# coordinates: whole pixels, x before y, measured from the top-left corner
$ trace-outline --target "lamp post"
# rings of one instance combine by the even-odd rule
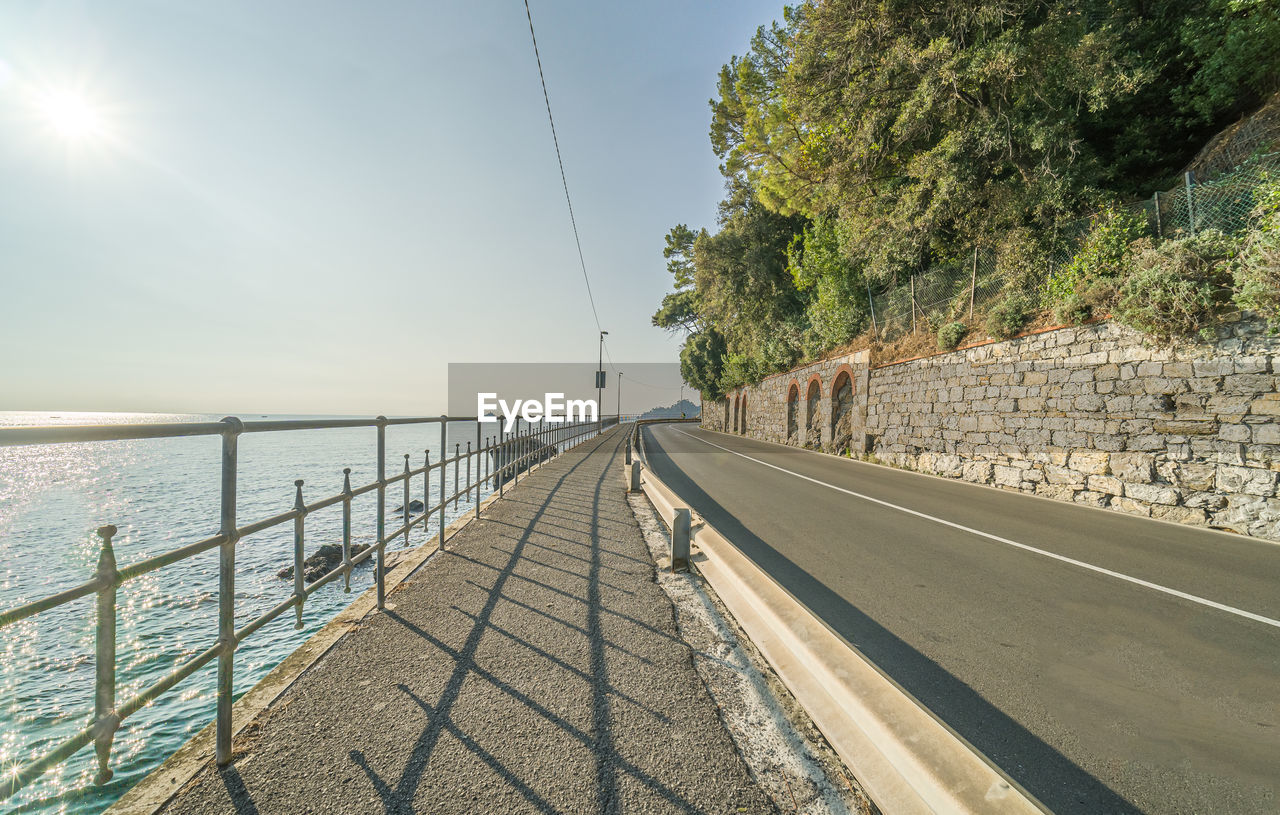
[[[597,376],[598,394],[597,398],[598,420],[598,432],[602,432],[603,422],[602,392],[604,383],[603,360],[603,339],[609,332],[602,330],[599,333],[599,342]]]

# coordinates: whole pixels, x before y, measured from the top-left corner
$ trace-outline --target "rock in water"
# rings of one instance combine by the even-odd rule
[[[309,557],[303,561],[303,572],[304,582],[313,583],[342,564],[342,547],[338,544],[327,544],[321,546]],[[351,544],[351,556],[354,558],[369,549],[369,545],[361,544]],[[278,575],[281,579],[292,580],[294,575],[294,568],[292,565],[278,571]]]

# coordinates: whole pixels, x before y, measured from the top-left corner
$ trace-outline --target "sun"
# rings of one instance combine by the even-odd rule
[[[104,139],[108,134],[107,122],[100,108],[86,94],[68,90],[45,91],[35,100],[38,113],[51,133],[69,145],[84,145]]]

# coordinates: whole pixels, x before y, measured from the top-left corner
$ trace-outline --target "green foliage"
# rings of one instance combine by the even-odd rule
[[[660,309],[652,316],[651,321],[654,326],[664,328],[670,331],[683,331],[690,333],[697,330],[698,320],[697,293],[691,289],[674,291],[664,296]]]
[[[1280,327],[1280,179],[1272,179],[1266,192],[1256,206],[1253,215],[1254,225],[1245,238],[1234,268],[1235,302],[1241,308],[1251,310],[1269,321],[1273,328]]]
[[[1179,36],[1198,68],[1189,83],[1175,92],[1175,100],[1203,120],[1210,120],[1224,112],[1239,113],[1246,109],[1242,104],[1275,88],[1280,77],[1280,5],[1272,0],[1210,0],[1204,13],[1187,19]]]
[[[1008,339],[1018,334],[1028,322],[1032,313],[1032,304],[1021,292],[1011,291],[989,312],[985,325],[988,335],[998,339]]]
[[[837,220],[829,217],[820,217],[805,228],[803,233],[795,237],[788,248],[788,267],[798,291],[808,296],[805,315],[809,325],[802,332],[801,346],[804,353],[813,357],[849,341],[864,330],[869,322],[869,307],[866,292],[866,281],[858,268],[851,264],[841,250]]]
[[[682,379],[712,400],[723,395],[724,391],[720,384],[724,365],[725,345],[723,337],[713,329],[709,328],[690,335],[681,350],[680,357],[680,368]]]
[[[693,251],[698,234],[684,224],[678,224],[671,229],[665,237],[663,255],[667,262],[668,271],[672,274],[677,291],[694,286],[694,270]]]
[[[974,246],[997,247],[998,269],[1009,290],[1035,291],[1048,274],[1047,256],[1063,248],[1041,244],[1085,212],[1164,184],[1212,133],[1258,103],[1280,80],[1280,5],[1274,0],[1165,0],[1159,3],[1020,0],[801,0],[776,23],[758,28],[745,52],[722,67],[711,106],[710,138],[727,183],[715,232],[673,227],[663,249],[675,287],[654,316],[655,325],[691,332],[681,356],[712,394],[846,343],[866,327],[865,287],[901,283],[909,274],[971,254]],[[1052,305],[1064,320],[1081,321],[1111,307],[1133,261],[1130,244],[1143,233],[1139,217],[1110,209],[1067,267],[1053,276],[1044,302],[1010,295],[991,316],[992,335],[1015,334],[1038,307]],[[1274,289],[1273,264],[1240,265],[1239,297],[1264,309]],[[1274,251],[1258,243],[1257,258]]]
[[[1127,277],[1132,265],[1132,245],[1147,233],[1145,217],[1131,210],[1107,208],[1094,219],[1093,227],[1086,237],[1082,246],[1069,263],[1055,270],[1048,280],[1045,298],[1048,305],[1056,309],[1060,304],[1069,312],[1083,308],[1087,320],[1089,308],[1084,305],[1087,291],[1098,285],[1116,285]]]
[[[951,351],[958,347],[958,346],[968,332],[967,326],[961,322],[955,321],[943,325],[938,331],[938,346],[941,351]]]
[[[1232,258],[1238,247],[1238,241],[1219,232],[1207,230],[1194,237],[1167,240],[1157,246],[1145,241],[1133,258],[1133,271],[1120,287],[1120,297],[1113,314],[1119,322],[1164,340],[1201,334],[1211,338],[1211,324],[1230,306],[1232,293]]]

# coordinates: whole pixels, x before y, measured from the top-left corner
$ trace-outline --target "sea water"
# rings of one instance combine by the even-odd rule
[[[221,439],[205,437],[0,447],[0,611],[30,602],[92,579],[102,546],[94,530],[111,523],[119,528],[113,546],[120,567],[218,533]],[[94,708],[95,598],[94,594],[0,629],[0,772],[40,757],[90,723]],[[123,702],[217,642],[218,551],[214,549],[124,583],[117,596],[117,702]],[[215,706],[216,660],[122,723],[111,756],[114,777],[100,788],[91,782],[96,768],[90,745],[0,806],[0,810],[37,813],[97,813],[103,810],[214,718]],[[344,467],[350,467],[353,489],[376,480],[376,431],[373,427],[243,434],[239,439],[238,522],[242,525],[293,509],[296,479],[304,479],[303,498],[308,504],[342,491]],[[241,643],[235,657],[235,690],[238,697],[372,584],[372,561],[356,568],[349,595],[338,578],[307,599],[301,631],[291,609]],[[293,561],[293,524],[289,522],[239,542],[236,557],[236,625],[237,629],[289,597],[294,584],[276,575]],[[403,472],[405,453],[412,468],[441,458],[439,424],[387,427],[387,476]],[[215,421],[221,416],[186,415],[0,412],[0,426]],[[321,544],[341,542],[341,504],[306,517],[307,556]],[[372,544],[376,539],[377,496],[375,491],[352,501],[352,544]],[[447,427],[446,453],[477,443],[475,422],[452,422]],[[403,503],[403,486],[395,483],[387,491],[387,528],[403,523],[392,511]],[[410,545],[417,546],[438,530],[435,514],[425,533],[420,525],[411,533]],[[431,472],[429,507],[439,502],[439,470]],[[446,512],[446,524],[474,506],[464,500]],[[423,477],[412,478],[411,500],[423,499]],[[243,415],[243,421],[317,417]],[[390,553],[404,546],[403,536],[387,546]],[[454,493],[451,466],[445,494]],[[492,436],[497,425],[485,424],[481,432]]]

